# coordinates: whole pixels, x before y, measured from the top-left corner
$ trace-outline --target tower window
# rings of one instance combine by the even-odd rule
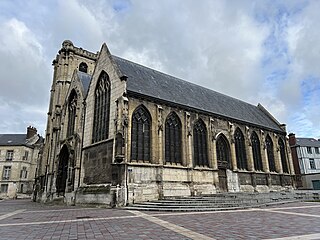
[[[88,67],[88,65],[86,63],[82,62],[79,64],[79,71],[86,73],[87,73]]]
[[[69,98],[68,107],[68,121],[67,136],[71,136],[74,132],[75,124],[76,115],[77,101],[77,95],[75,91],[73,89],[72,91]]]

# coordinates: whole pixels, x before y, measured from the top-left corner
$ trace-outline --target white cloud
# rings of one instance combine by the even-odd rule
[[[0,69],[2,73],[1,82],[4,86],[0,91],[0,101],[6,101],[6,108],[2,107],[0,115],[6,112],[14,113],[10,109],[17,108],[22,111],[28,104],[29,120],[33,114],[38,117],[34,121],[41,125],[41,119],[45,119],[45,111],[40,118],[37,111],[48,108],[48,98],[52,76],[51,61],[59,49],[63,40],[70,39],[75,45],[95,52],[100,49],[101,43],[106,42],[112,54],[118,55],[198,84],[256,104],[260,102],[281,122],[288,123],[288,129],[309,135],[315,127],[319,129],[320,116],[311,114],[309,110],[316,111],[317,91],[307,98],[301,88],[302,82],[312,76],[314,81],[308,83],[308,88],[319,84],[320,69],[317,65],[320,59],[320,47],[318,43],[320,36],[317,25],[320,19],[318,12],[320,3],[316,1],[287,1],[283,2],[239,1],[205,1],[197,2],[190,0],[161,1],[151,0],[145,1],[131,0],[72,0],[68,1],[58,0],[48,2],[33,0],[26,3],[24,12],[15,7],[17,3],[9,1],[1,4],[7,16],[0,16],[3,20],[0,27]],[[26,120],[12,125],[12,129],[25,129]],[[0,125],[0,132],[10,128],[10,123]],[[298,117],[291,113],[298,110],[302,114]],[[17,118],[24,117],[16,113]],[[320,132],[316,130],[316,134],[320,136]]]
[[[29,106],[33,106],[36,108],[42,108],[46,105],[47,95],[43,93],[48,91],[50,83],[45,81],[50,74],[49,67],[43,55],[43,50],[41,44],[37,41],[36,37],[24,23],[14,18],[4,21],[0,26],[0,67],[1,77],[0,100],[3,104],[0,114],[0,118],[3,119],[0,128],[1,132],[13,131],[14,132],[25,130],[25,126],[20,125],[17,123],[27,121],[32,124],[34,118],[38,117],[31,111],[20,115],[22,110]],[[41,119],[45,121],[44,114]]]

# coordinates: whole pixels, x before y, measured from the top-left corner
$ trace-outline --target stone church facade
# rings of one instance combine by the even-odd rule
[[[129,203],[158,199],[165,197],[206,195],[221,192],[258,192],[279,191],[294,187],[293,179],[294,171],[286,133],[285,125],[281,124],[261,105],[255,106],[140,65],[112,55],[104,43],[99,52],[93,53],[74,46],[71,41],[65,40],[53,63],[54,71],[49,109],[44,151],[37,175],[37,198],[41,201],[60,199],[70,204],[87,203],[100,203],[120,206]]]

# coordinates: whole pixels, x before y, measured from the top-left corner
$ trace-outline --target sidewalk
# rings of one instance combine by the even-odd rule
[[[211,212],[187,212],[177,213],[147,212],[130,211],[118,209],[92,208],[85,208],[65,206],[53,206],[34,203],[29,200],[21,200],[6,200],[0,201],[0,239],[127,239],[284,239],[320,239],[320,203],[295,203],[259,209],[251,209],[231,211]]]

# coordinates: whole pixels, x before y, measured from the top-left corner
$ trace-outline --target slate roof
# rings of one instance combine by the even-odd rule
[[[317,140],[313,138],[296,138],[296,145],[298,145],[304,147],[320,147],[320,141]]]
[[[0,146],[18,146],[25,145],[26,143],[26,134],[0,134]]]
[[[113,55],[112,57],[122,73],[128,77],[127,82],[127,87],[128,93],[135,93],[154,98],[164,100],[168,102],[204,111],[216,115],[228,118],[278,131],[284,132],[275,121],[272,120],[269,116],[256,106],[206,88],[200,86],[177,78],[135,63]]]
[[[91,79],[91,75],[80,71],[77,71],[78,76],[83,86],[84,92],[84,96],[85,98],[88,92],[89,86]]]

